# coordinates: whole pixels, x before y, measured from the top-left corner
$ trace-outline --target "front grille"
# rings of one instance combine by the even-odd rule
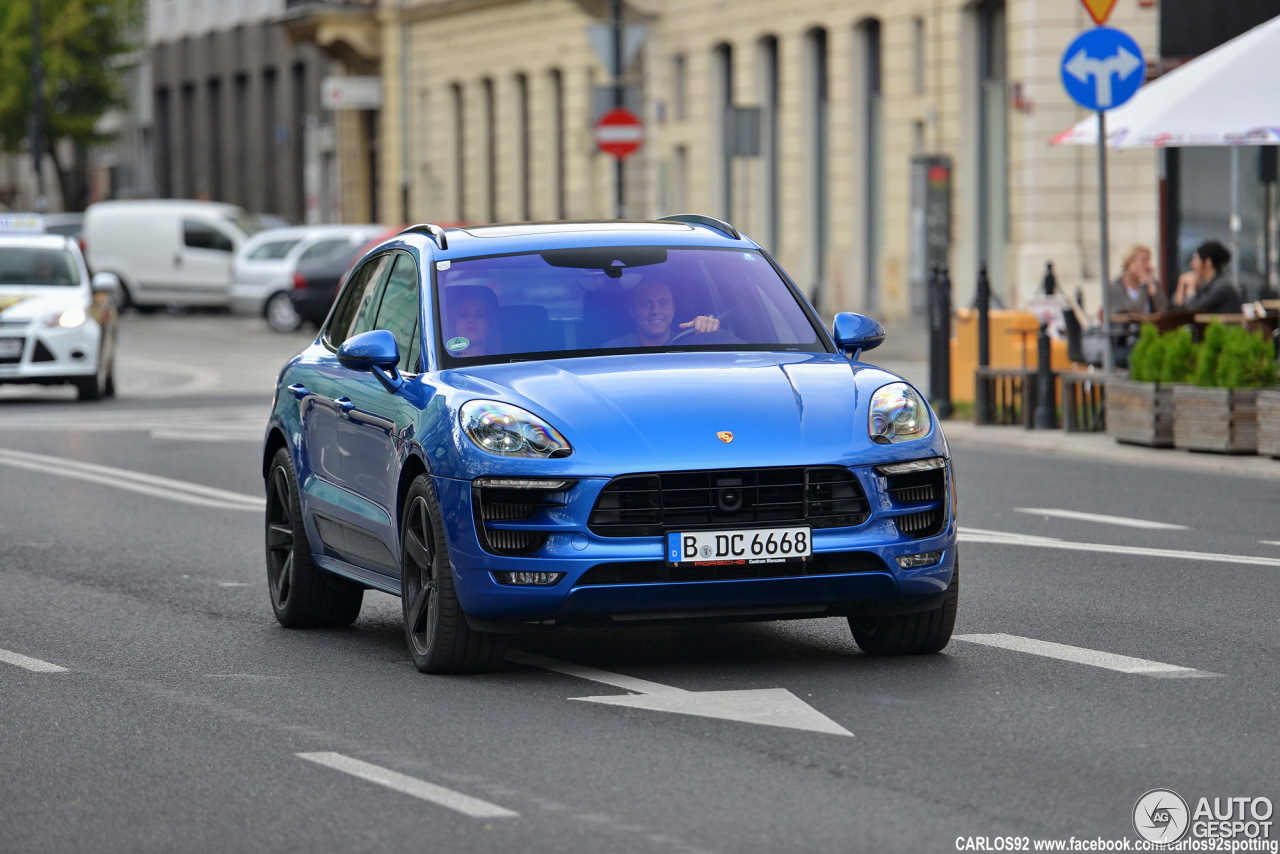
[[[869,516],[868,502],[856,477],[847,469],[833,466],[653,473],[619,476],[606,485],[597,500],[587,526],[598,535],[608,537],[656,536],[668,530],[728,526],[805,524],[817,529],[861,525]]]
[[[644,584],[707,581],[780,578],[880,572],[887,571],[884,562],[874,554],[865,552],[817,554],[807,561],[781,564],[695,566],[689,565],[671,567],[663,561],[624,562],[600,564],[589,569],[579,580],[578,586]]]
[[[902,534],[913,539],[919,539],[939,534],[945,522],[945,469],[938,468],[888,477],[887,491],[895,507],[925,504],[930,506],[914,508],[911,512],[895,517],[895,523]]]

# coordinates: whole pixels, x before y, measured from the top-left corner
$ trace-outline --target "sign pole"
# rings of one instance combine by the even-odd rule
[[[613,108],[620,108],[624,107],[623,62],[623,37],[622,0],[612,0],[611,9],[613,53]],[[618,158],[615,163],[614,175],[615,183],[615,205],[614,218],[621,220],[624,215],[624,171],[622,158]]]
[[[1103,353],[1103,367],[1105,372],[1110,373],[1115,369],[1114,339],[1111,328],[1111,301],[1109,275],[1109,240],[1106,141],[1106,117],[1105,110],[1098,110],[1098,166],[1099,188],[1100,256],[1100,275],[1102,287],[1103,327],[1107,342]]]

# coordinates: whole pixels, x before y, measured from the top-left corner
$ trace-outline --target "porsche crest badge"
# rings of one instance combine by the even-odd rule
[[[729,431],[719,431],[716,435],[722,442],[727,444],[732,442],[734,438],[734,434]]]

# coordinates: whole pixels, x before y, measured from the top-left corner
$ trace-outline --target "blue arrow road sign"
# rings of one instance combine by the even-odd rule
[[[1087,109],[1101,111],[1120,106],[1134,95],[1145,79],[1145,62],[1140,48],[1130,36],[1116,29],[1101,27],[1081,33],[1068,47],[1064,54],[1060,71],[1062,80],[1067,92],[1074,101]]]

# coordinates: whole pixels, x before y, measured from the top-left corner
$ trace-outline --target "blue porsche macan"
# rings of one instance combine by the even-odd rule
[[[543,626],[846,617],[857,645],[871,654],[936,653],[951,639],[958,597],[954,487],[949,452],[940,425],[923,396],[902,378],[859,360],[885,337],[880,323],[859,314],[837,313],[829,334],[806,298],[767,253],[725,222],[684,214],[652,222],[537,223],[444,229],[420,224],[375,246],[355,264],[316,340],[282,368],[264,443],[267,572],[275,616],[286,627],[342,626],[356,620],[367,588],[401,597],[410,657],[423,673],[476,672],[497,666],[510,634]]]

